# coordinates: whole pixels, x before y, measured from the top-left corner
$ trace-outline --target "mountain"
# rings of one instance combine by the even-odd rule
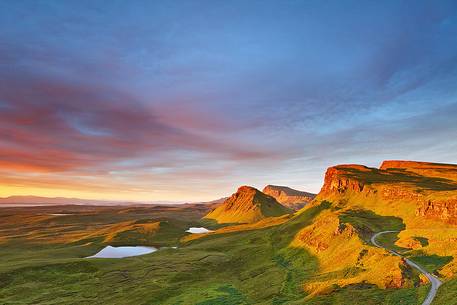
[[[384,250],[374,247],[371,238],[376,232],[395,231],[385,235],[382,244],[409,259],[424,266],[431,272],[443,279],[453,279],[457,274],[457,247],[448,247],[457,240],[457,165],[424,162],[391,160],[383,162],[379,169],[356,164],[337,165],[327,169],[322,189],[313,201],[298,213],[303,214],[319,211],[310,225],[304,225],[295,235],[290,245],[295,248],[302,248],[313,255],[319,263],[319,271],[321,275],[307,281],[302,287],[311,294],[326,294],[338,292],[338,287],[349,287],[363,283],[369,283],[381,288],[403,288],[412,287],[427,281],[408,265],[403,258],[393,255],[387,255]],[[285,222],[283,231],[290,230],[291,226]],[[333,273],[335,277],[326,277]]]
[[[449,278],[457,275],[457,247],[448,247],[457,240],[457,165],[425,162],[389,160],[383,162],[379,168],[372,168],[361,165],[351,164],[330,167],[325,174],[324,184],[313,205],[325,203],[330,203],[334,210],[331,214],[338,217],[338,222],[334,225],[351,225],[360,237],[369,243],[369,237],[375,232],[386,230],[400,231],[393,234],[390,240],[391,246],[405,254],[409,259],[421,261],[436,274],[443,278]],[[322,236],[312,241],[321,245],[323,241]],[[334,240],[328,244],[335,244]]]
[[[307,204],[311,202],[316,196],[316,194],[296,190],[285,186],[267,185],[262,192],[275,198],[278,202],[287,207],[293,210],[298,210],[302,208]]]
[[[252,187],[248,186],[241,186],[232,196],[225,200],[223,204],[219,206],[207,214],[204,218],[216,220],[219,223],[253,223],[268,217],[279,216],[290,213],[292,211],[278,203],[275,198],[271,197]]]

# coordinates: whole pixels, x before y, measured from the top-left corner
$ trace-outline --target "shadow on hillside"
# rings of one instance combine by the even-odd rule
[[[385,170],[371,169],[368,171],[363,171],[353,168],[344,169],[349,173],[344,176],[358,180],[359,180],[367,184],[382,183],[407,183],[421,189],[437,191],[446,191],[457,190],[457,182],[449,179],[437,177],[428,177],[413,173],[403,169],[398,169],[386,171]]]

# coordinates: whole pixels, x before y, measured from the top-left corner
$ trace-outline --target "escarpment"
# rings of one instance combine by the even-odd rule
[[[377,204],[376,208],[388,208],[395,209],[394,214],[401,208],[406,209],[406,205],[412,205],[415,217],[429,218],[452,224],[457,224],[457,165],[410,161],[384,161],[379,169],[358,165],[340,165],[329,168],[325,175],[324,184],[318,196],[318,200],[326,200],[362,204]]]
[[[457,224],[457,197],[452,199],[444,200],[426,200],[419,202],[418,206],[416,210],[416,215],[418,216],[430,218],[439,219],[445,222],[453,224]]]
[[[340,166],[331,167],[327,169],[324,180],[324,184],[321,190],[320,194],[340,193],[344,193],[348,190],[358,192],[362,192],[364,187],[364,182],[357,179],[351,176],[352,170],[361,171],[370,170],[367,167],[358,165],[338,165]]]

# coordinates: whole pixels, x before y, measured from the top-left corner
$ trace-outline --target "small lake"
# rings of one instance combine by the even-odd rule
[[[87,257],[88,258],[120,258],[136,256],[142,255],[150,253],[157,251],[157,248],[152,247],[138,246],[121,246],[119,247],[107,246],[94,255]]]
[[[203,227],[191,227],[185,231],[193,234],[197,234],[213,232],[213,231],[207,229]]]

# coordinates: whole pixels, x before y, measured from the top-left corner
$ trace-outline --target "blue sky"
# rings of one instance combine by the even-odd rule
[[[342,163],[357,163],[376,166],[384,159],[405,159],[457,163],[457,6],[456,1],[327,1],[1,1],[0,9],[0,174],[5,186],[0,195],[29,194],[136,200],[206,200],[230,194],[240,183],[262,187],[267,184],[281,184],[309,191],[319,191],[326,167]]]

